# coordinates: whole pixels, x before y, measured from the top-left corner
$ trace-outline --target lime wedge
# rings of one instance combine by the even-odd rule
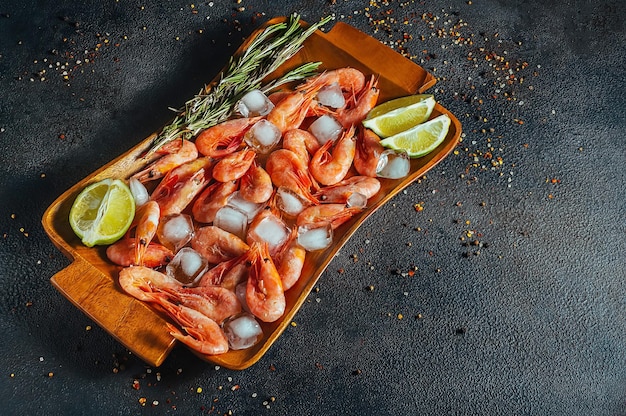
[[[134,219],[135,205],[132,194],[128,186],[122,181],[118,179],[104,179],[85,188],[76,198],[70,210],[69,221],[73,230],[86,246],[105,245],[110,244],[120,239],[126,232]]]
[[[397,109],[409,106],[430,98],[434,98],[433,94],[418,94],[414,95],[406,96],[387,101],[374,107],[368,114],[366,119],[371,119]]]
[[[412,128],[428,120],[435,106],[436,102],[433,96],[431,95],[415,103],[389,111],[375,117],[364,120],[363,125],[372,130],[382,138],[389,137]]]
[[[444,114],[433,119],[390,137],[383,139],[380,143],[384,146],[396,150],[404,150],[412,158],[423,156],[429,153],[442,143],[448,132],[451,121],[448,115]]]

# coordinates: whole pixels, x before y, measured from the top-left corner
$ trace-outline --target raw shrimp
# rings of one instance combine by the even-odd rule
[[[365,75],[357,69],[347,67],[326,71],[319,75],[308,80],[305,85],[312,82],[320,82],[324,85],[330,85],[334,83],[338,84],[345,95],[349,97],[357,94],[364,88],[365,82]]]
[[[377,86],[378,81],[372,76],[368,84],[357,97],[355,103],[338,110],[336,114],[336,117],[345,129],[351,126],[357,125],[363,121],[371,109],[374,108],[377,102],[380,91]]]
[[[246,302],[252,314],[264,322],[273,322],[277,320],[284,314],[286,306],[286,302],[281,278],[272,259],[269,254],[267,243],[260,243],[256,242],[250,247],[249,256],[251,266],[246,287]]]
[[[225,121],[209,128],[201,132],[196,138],[195,143],[198,151],[204,155],[216,158],[220,158],[236,151],[242,143],[246,131],[260,119],[260,117],[254,117],[250,118],[239,118]]]
[[[154,201],[149,201],[137,209],[131,229],[134,229],[135,253],[135,260],[134,264],[139,265],[144,265],[143,260],[147,247],[155,236],[159,224],[160,216],[160,207],[158,203]]]
[[[218,161],[214,166],[212,174],[214,179],[221,182],[233,181],[242,177],[250,167],[256,158],[256,152],[252,149],[246,148],[239,151],[229,154]]]
[[[220,263],[203,274],[198,284],[198,287],[207,286],[213,286],[218,285],[234,291],[236,285],[244,281],[247,276],[247,267],[246,263],[247,259],[247,253],[245,253],[240,256]]]
[[[331,204],[321,204],[316,206],[312,206],[305,209],[298,215],[296,222],[298,226],[324,224],[330,223],[333,229],[337,228],[342,224],[349,220],[354,215],[363,209],[356,207],[346,207],[346,204],[333,203]]]
[[[293,152],[301,158],[305,164],[308,164],[310,159],[310,155],[314,154],[320,147],[319,142],[315,136],[308,131],[300,129],[292,129],[285,132],[283,136],[283,143],[282,147]]]
[[[167,143],[157,150],[157,153],[164,155],[144,169],[131,176],[136,179],[143,183],[161,178],[171,170],[185,163],[193,160],[198,157],[198,151],[195,144],[188,140],[178,139]]]
[[[359,128],[356,144],[356,151],[354,161],[354,166],[359,174],[371,177],[377,177],[378,165],[382,153],[385,149],[380,143],[380,138],[371,130],[364,128]]]
[[[315,195],[322,203],[346,203],[352,194],[359,193],[368,199],[377,194],[380,189],[380,183],[378,179],[367,176],[353,176],[334,185],[321,188]]]
[[[206,226],[196,230],[195,234],[191,241],[192,248],[209,261],[209,263],[217,264],[239,256],[246,252],[249,248],[248,244],[233,234],[214,226]]]
[[[294,227],[289,238],[281,248],[275,257],[277,270],[280,276],[285,291],[291,288],[297,282],[301,275],[306,255],[306,250],[297,243],[297,227]]]
[[[271,197],[274,191],[272,181],[270,176],[264,168],[253,162],[253,163],[248,170],[240,180],[240,195],[247,201],[255,203],[263,203],[268,201]]]
[[[303,162],[297,154],[287,149],[278,149],[270,154],[266,162],[265,168],[272,180],[272,182],[276,188],[283,187],[292,191],[298,195],[314,204],[319,202],[312,196],[311,191],[313,184],[312,178],[309,174],[307,165]]]
[[[309,169],[315,180],[324,185],[332,185],[342,180],[351,168],[355,153],[356,143],[354,135],[355,129],[352,127],[343,133],[341,137],[335,142],[332,152],[329,152],[330,147],[334,145],[332,141],[326,142],[313,156],[309,164]]]
[[[176,304],[183,305],[198,311],[220,324],[227,318],[241,312],[241,304],[234,291],[218,286],[203,286],[201,287],[183,288],[175,290],[163,290],[167,295],[168,299]]]
[[[120,271],[118,281],[122,289],[128,294],[139,300],[146,301],[155,301],[155,293],[161,290],[177,291],[183,287],[181,283],[165,274],[148,267],[140,266],[132,266],[124,268]]]
[[[210,223],[214,221],[216,213],[227,204],[229,198],[238,188],[238,181],[228,181],[226,182],[216,182],[210,185],[201,193],[192,206],[192,213],[195,220],[204,223]]]
[[[292,92],[279,101],[265,118],[272,123],[280,130],[281,134],[291,129],[299,127],[306,117],[309,109],[312,104],[316,94],[323,85],[321,82],[311,82]]]
[[[167,313],[188,335],[183,334],[180,330],[171,324],[167,323],[171,335],[178,340],[197,352],[208,355],[215,355],[227,352],[229,348],[227,339],[221,327],[213,320],[202,313],[186,306],[182,305],[175,305],[164,299],[159,301],[159,304]]]
[[[115,264],[126,267],[129,266],[139,266],[136,262],[135,249],[136,244],[133,238],[124,238],[107,247],[106,251],[106,255],[109,260]],[[154,268],[163,266],[170,262],[174,256],[174,253],[163,245],[152,242],[145,247],[142,259],[142,265],[147,267]]]
[[[210,158],[198,158],[193,161],[185,163],[169,172],[155,189],[152,194],[151,199],[157,201],[160,207],[162,217],[182,212],[195,197],[206,185],[210,180],[212,162]]]

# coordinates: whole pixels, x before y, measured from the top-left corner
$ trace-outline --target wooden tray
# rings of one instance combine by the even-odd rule
[[[52,276],[51,283],[69,300],[133,353],[152,366],[160,366],[177,342],[170,336],[166,324],[166,317],[148,305],[125,294],[118,286],[117,279],[120,268],[110,263],[106,258],[104,247],[89,248],[83,245],[70,228],[68,221],[69,210],[76,196],[86,185],[108,177],[126,178],[146,164],[140,157],[150,146],[156,134],[152,134],[132,149],[91,174],[61,195],[46,211],[41,221],[52,242],[72,261],[71,265]],[[322,61],[322,70],[349,66],[359,69],[365,73],[379,75],[380,102],[406,95],[423,92],[435,84],[436,79],[422,68],[371,37],[344,23],[338,21],[328,33],[318,31],[308,38],[303,49],[278,71],[282,73],[305,62]],[[334,245],[326,250],[308,254],[301,279],[286,293],[287,307],[284,316],[276,322],[262,325],[265,335],[263,341],[248,350],[232,351],[218,356],[201,356],[202,358],[231,369],[244,369],[258,361],[291,322],[318,279],[334,256],[365,220],[396,194],[423,175],[449,154],[457,144],[461,133],[461,126],[457,118],[437,103],[432,117],[445,113],[449,115],[452,121],[447,138],[436,150],[424,157],[412,160],[410,176],[397,180],[381,179],[381,192],[369,201],[367,209],[336,230]],[[266,23],[255,34],[266,26],[286,19],[276,18]],[[254,34],[239,48],[238,53],[248,45]]]

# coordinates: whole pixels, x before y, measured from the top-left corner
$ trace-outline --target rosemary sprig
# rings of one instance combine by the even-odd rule
[[[227,67],[217,82],[206,86],[195,96],[185,104],[184,109],[174,110],[179,113],[170,124],[164,127],[155,140],[148,154],[151,154],[167,143],[177,138],[190,139],[203,130],[227,119],[232,113],[234,105],[246,92],[257,88],[267,92],[289,82],[300,80],[313,75],[321,63],[317,62],[307,63],[291,71],[262,87],[262,81],[301,49],[303,42],[314,32],[329,21],[330,17],[325,18],[305,29],[300,24],[300,16],[294,13],[288,21],[271,25],[256,36],[242,54],[231,58]]]

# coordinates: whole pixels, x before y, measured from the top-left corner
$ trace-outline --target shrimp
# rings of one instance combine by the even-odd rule
[[[240,180],[240,195],[247,201],[255,203],[263,203],[268,201],[271,197],[274,191],[272,181],[270,176],[264,168],[253,162],[253,163],[248,170]]]
[[[196,310],[220,324],[227,318],[241,312],[242,308],[241,304],[234,291],[218,286],[201,286],[203,287],[184,288],[175,290],[163,289],[169,300],[176,303]]]
[[[250,167],[256,158],[256,152],[252,149],[246,148],[239,151],[229,154],[218,161],[213,168],[213,178],[221,182],[233,181],[242,177]]]
[[[267,114],[266,119],[272,123],[280,130],[281,134],[291,129],[299,127],[307,116],[308,111],[311,106],[318,91],[324,85],[320,82],[308,82],[297,90],[287,95],[277,103],[271,111]]]
[[[310,159],[310,155],[314,154],[319,149],[320,145],[316,137],[308,131],[300,129],[292,129],[285,132],[283,136],[283,148],[290,150],[300,157],[304,163],[308,164]]]
[[[155,293],[159,290],[166,290],[175,291],[180,289],[184,286],[175,279],[165,274],[144,266],[133,266],[122,269],[119,274],[118,281],[121,288],[128,294],[139,300],[152,302],[157,300]]]
[[[188,335],[186,335],[177,328],[169,323],[167,325],[172,336],[192,349],[200,353],[208,355],[215,355],[227,352],[229,348],[228,341],[221,327],[212,319],[198,311],[183,305],[176,305],[162,298],[158,298],[160,306],[167,312],[168,316],[176,322]]]
[[[378,179],[367,176],[353,176],[334,185],[321,188],[315,195],[322,203],[341,203],[345,204],[354,193],[360,193],[366,200],[377,194],[381,186]]]
[[[338,110],[336,114],[336,118],[342,125],[346,129],[353,125],[357,125],[363,121],[371,109],[376,105],[380,91],[377,86],[378,82],[373,75],[368,84],[357,97],[355,103],[352,105],[348,105],[343,108]]]
[[[249,258],[251,262],[251,266],[246,287],[246,302],[252,314],[264,322],[273,322],[277,320],[284,314],[286,307],[286,302],[281,278],[272,259],[269,254],[267,243],[254,242],[249,250]]]
[[[227,204],[229,197],[238,189],[238,185],[237,181],[228,181],[226,182],[215,182],[203,190],[192,206],[192,213],[195,220],[204,223],[209,223],[213,222],[218,211]]]
[[[199,158],[173,169],[167,174],[153,192],[151,198],[159,204],[162,217],[182,212],[187,206],[208,183],[210,181],[212,161],[208,158]]]
[[[265,168],[270,176],[275,188],[283,187],[292,191],[298,195],[314,204],[318,203],[317,199],[311,194],[311,188],[313,184],[312,178],[309,174],[307,165],[303,162],[297,154],[287,149],[278,149],[270,154],[266,162]]]
[[[198,284],[198,287],[219,285],[230,290],[234,290],[236,286],[247,278],[247,267],[246,263],[247,259],[247,253],[245,253],[240,256],[220,263],[203,274]]]
[[[354,159],[354,166],[359,174],[371,177],[376,177],[377,174],[380,157],[384,150],[384,148],[380,143],[380,138],[373,131],[364,128],[360,128],[357,137],[355,158]]]
[[[271,103],[275,105],[277,104],[285,98],[292,93],[292,91],[286,90],[279,90],[269,94],[267,97],[269,99]]]
[[[143,183],[161,178],[171,170],[185,163],[193,160],[198,157],[198,151],[195,144],[189,140],[179,139],[165,144],[156,151],[164,155],[142,170],[131,176]]]
[[[107,247],[106,251],[106,255],[109,260],[115,264],[126,267],[131,266],[139,266],[136,262],[136,242],[130,238],[124,238]],[[141,265],[151,268],[163,266],[170,262],[174,255],[174,253],[163,245],[152,242],[145,246],[142,258]]]
[[[154,201],[149,201],[137,209],[131,229],[134,228],[135,252],[135,265],[143,265],[143,257],[146,251],[146,249],[156,234],[160,218],[160,207],[158,203]]]
[[[237,150],[242,143],[246,131],[260,119],[260,117],[254,117],[250,118],[239,118],[225,121],[209,128],[201,132],[197,137],[195,141],[196,146],[201,154],[215,158],[221,158]]]
[[[297,282],[301,275],[306,255],[306,250],[297,243],[297,228],[294,226],[289,238],[281,248],[279,252],[275,255],[277,269],[280,276],[285,291],[291,288]]]
[[[207,226],[197,229],[191,241],[192,248],[209,261],[209,263],[217,264],[239,256],[248,251],[249,247],[243,240],[233,234],[214,226]]]
[[[341,137],[334,143],[332,154],[328,151],[333,144],[331,140],[322,145],[313,156],[309,164],[309,169],[315,180],[324,185],[332,185],[342,180],[351,168],[355,153],[356,145],[354,134],[355,130],[353,126],[343,133]]]
[[[346,96],[353,96],[359,93],[364,88],[365,82],[365,75],[357,69],[347,67],[323,72],[323,73],[312,78],[305,83],[305,85],[312,82],[320,82],[324,85],[330,85],[336,82],[340,87]]]
[[[296,222],[298,226],[325,224],[329,223],[334,230],[354,216],[363,209],[357,207],[346,207],[345,204],[334,203],[330,204],[323,204],[309,207],[303,210],[297,217]]]

